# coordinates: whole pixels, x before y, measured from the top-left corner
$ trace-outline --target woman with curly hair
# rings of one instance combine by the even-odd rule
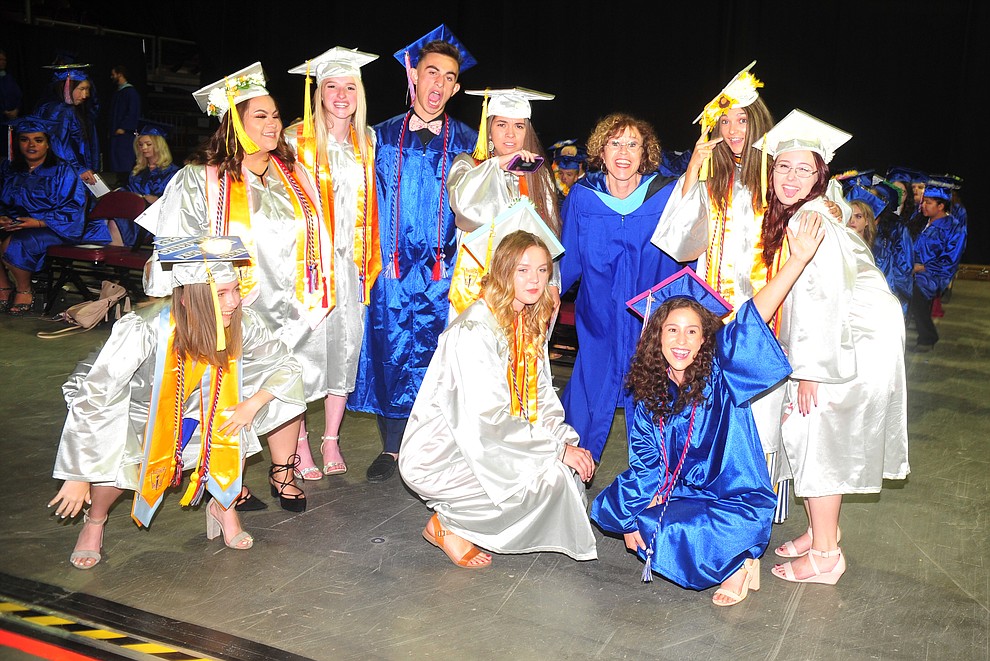
[[[405,483],[435,511],[422,533],[427,541],[443,550],[456,565],[467,568],[489,567],[492,557],[474,545],[496,553],[561,552],[581,561],[597,558],[595,541],[586,512],[585,485],[596,470],[589,451],[577,447],[578,435],[564,420],[563,411],[552,385],[545,339],[554,304],[547,285],[554,266],[544,240],[521,229],[506,236],[495,249],[490,270],[482,280],[482,295],[443,332],[411,412],[399,459],[399,471]],[[544,224],[540,234],[552,236]]]
[[[579,347],[571,377],[562,398],[568,421],[580,434],[581,446],[590,450],[596,461],[600,459],[617,407],[623,406],[631,419],[632,402],[623,391],[622,381],[640,333],[638,322],[625,310],[625,302],[641,291],[679,270],[679,264],[650,243],[650,238],[673,189],[674,179],[656,172],[661,162],[661,146],[650,123],[618,112],[599,121],[587,142],[589,166],[601,170],[587,175],[573,186],[562,207],[562,243],[566,250],[561,262],[561,293],[581,280],[575,302],[575,322]]]
[[[313,200],[317,198],[285,138],[278,106],[268,92],[259,62],[193,93],[203,112],[220,118],[220,125],[199,154],[172,179],[161,198],[136,221],[157,236],[240,236],[251,256],[250,266],[239,267],[245,306],[255,310],[275,336],[285,343],[302,366],[306,401],[313,401],[327,394],[316,387],[328,365],[326,342],[312,340],[333,306],[332,284],[333,280],[332,243],[320,213]],[[297,441],[299,424],[282,426],[268,435],[272,461],[269,474],[272,497],[277,497],[282,508],[295,513],[306,510],[305,493],[294,482],[293,470],[298,467]],[[160,267],[153,263],[146,293],[158,297],[169,293]],[[239,507],[257,509],[266,506],[245,492]]]
[[[627,548],[645,560],[644,581],[655,571],[685,588],[701,590],[720,585],[712,599],[717,606],[730,606],[745,599],[749,589],[759,590],[759,558],[767,548],[776,499],[771,484],[749,401],[787,376],[791,368],[767,323],[822,241],[821,218],[805,218],[796,232],[787,232],[791,248],[790,259],[756,296],[743,304],[732,321],[724,326],[720,318],[731,310],[727,302],[689,268],[684,270],[630,302],[630,307],[648,317],[626,383],[637,405],[632,418],[628,468],[594,500],[590,517],[607,532],[622,534]],[[653,302],[663,303],[650,315]]]

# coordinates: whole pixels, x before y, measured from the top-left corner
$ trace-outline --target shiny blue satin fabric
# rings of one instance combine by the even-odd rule
[[[652,245],[650,240],[676,181],[657,175],[649,184],[645,199],[639,207],[623,216],[615,212],[600,199],[598,192],[607,192],[604,174],[590,173],[573,186],[562,207],[562,243],[566,249],[560,263],[562,284],[560,292],[566,292],[579,278],[581,282],[575,302],[575,321],[579,347],[572,374],[562,397],[567,423],[573,426],[581,437],[580,446],[589,450],[599,460],[611,427],[616,407],[623,406],[630,418],[633,406],[623,387],[623,382],[642,329],[641,319],[627,309],[625,302],[684,267]]]
[[[394,418],[407,418],[448,318],[448,294],[457,251],[454,219],[441,180],[457,154],[472,151],[478,134],[461,122],[448,118],[449,134],[445,168],[443,161],[444,130],[424,146],[416,134],[408,130],[400,147],[399,142],[406,115],[399,115],[376,126],[376,171],[378,187],[379,222],[383,267],[388,269],[397,245],[399,256],[399,278],[388,277],[384,271],[373,286],[354,391],[348,399],[348,408]],[[436,282],[432,278],[438,239],[438,223],[445,276]],[[397,169],[399,148],[402,152],[401,186]],[[438,215],[442,198],[443,214]],[[397,205],[400,217],[396,223]]]
[[[691,414],[691,406],[665,420],[663,434],[643,405],[638,403],[630,424],[629,467],[601,492],[592,504],[591,519],[607,532],[621,534],[639,530],[648,547],[653,542],[652,570],[683,587],[699,590],[718,585],[741,567],[747,558],[760,558],[768,544],[776,499],[767,470],[766,462],[748,401],[784,379],[791,371],[781,348],[750,300],[741,307],[736,319],[719,332],[718,347],[702,404],[697,405],[689,449],[654,542],[663,505],[649,506],[664,475],[668,478],[674,474],[687,437]],[[664,465],[659,443],[663,442],[669,465]],[[636,554],[645,561],[644,550]]]
[[[908,228],[895,216],[889,219],[881,220],[878,224],[877,232],[872,249],[876,265],[882,271],[891,290],[901,303],[903,309],[906,315],[907,305],[910,300],[913,287],[913,247]]]
[[[915,239],[913,245],[914,263],[924,264],[925,270],[915,274],[915,281],[926,298],[931,299],[941,294],[949,285],[956,272],[964,246],[965,234],[960,231],[957,221],[950,215],[931,222]]]
[[[35,114],[43,119],[55,122],[58,126],[50,137],[52,147],[58,157],[67,163],[77,175],[89,170],[97,173],[100,169],[100,156],[98,139],[96,133],[95,113],[91,107],[88,126],[84,123],[73,106],[60,101],[52,101],[39,106]]]
[[[157,168],[153,170],[146,168],[135,174],[130,174],[125,190],[141,195],[152,195],[160,197],[163,193],[166,186],[179,169],[176,164],[172,163],[164,168]],[[132,246],[137,238],[139,228],[133,222],[127,221],[117,222],[117,227],[121,235],[124,245]]]

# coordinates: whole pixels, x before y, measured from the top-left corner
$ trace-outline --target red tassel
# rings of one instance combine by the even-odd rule
[[[327,284],[325,276],[322,280],[323,286],[323,299],[322,304],[324,308],[328,308],[329,306],[328,289]]]
[[[442,259],[442,254],[438,254],[432,269],[432,281],[438,281],[442,279],[443,266]]]
[[[396,279],[400,279],[400,272],[398,251],[393,253],[393,258],[392,262],[393,266],[393,270],[392,277]]]

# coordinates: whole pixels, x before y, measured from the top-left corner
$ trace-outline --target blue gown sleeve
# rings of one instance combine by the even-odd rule
[[[28,215],[43,221],[50,230],[69,241],[76,241],[82,237],[85,223],[85,213],[87,194],[87,189],[67,164],[61,163],[55,167],[47,183],[48,195],[45,206],[28,211]]]
[[[561,242],[564,247],[565,251],[560,261],[561,283],[560,293],[567,292],[580,277],[582,270],[579,231],[578,225],[580,216],[578,199],[580,195],[576,184],[564,200],[561,210],[562,231]]]
[[[649,506],[659,487],[660,473],[663,469],[660,450],[661,432],[642,403],[636,405],[629,437],[629,469],[617,476],[615,480],[598,495],[593,502],[590,517],[605,531],[621,534],[638,531],[637,516]]]
[[[740,407],[786,378],[791,372],[791,366],[773,333],[761,317],[752,300],[747,300],[739,309],[737,316],[719,332],[716,353],[728,391],[734,405]]]

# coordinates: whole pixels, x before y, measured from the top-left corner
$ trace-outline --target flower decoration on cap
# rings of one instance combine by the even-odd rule
[[[708,103],[693,123],[701,123],[703,133],[708,134],[714,129],[720,117],[730,109],[735,108],[747,107],[756,101],[759,97],[757,90],[765,85],[748,71],[756,64],[755,59],[734,77],[713,100]]]
[[[201,110],[209,116],[214,116],[222,119],[238,103],[269,94],[265,87],[266,81],[260,61],[255,63],[198,90],[193,95]],[[248,155],[258,152],[259,148],[246,133],[238,113],[234,112],[230,117],[230,124],[240,145]]]

